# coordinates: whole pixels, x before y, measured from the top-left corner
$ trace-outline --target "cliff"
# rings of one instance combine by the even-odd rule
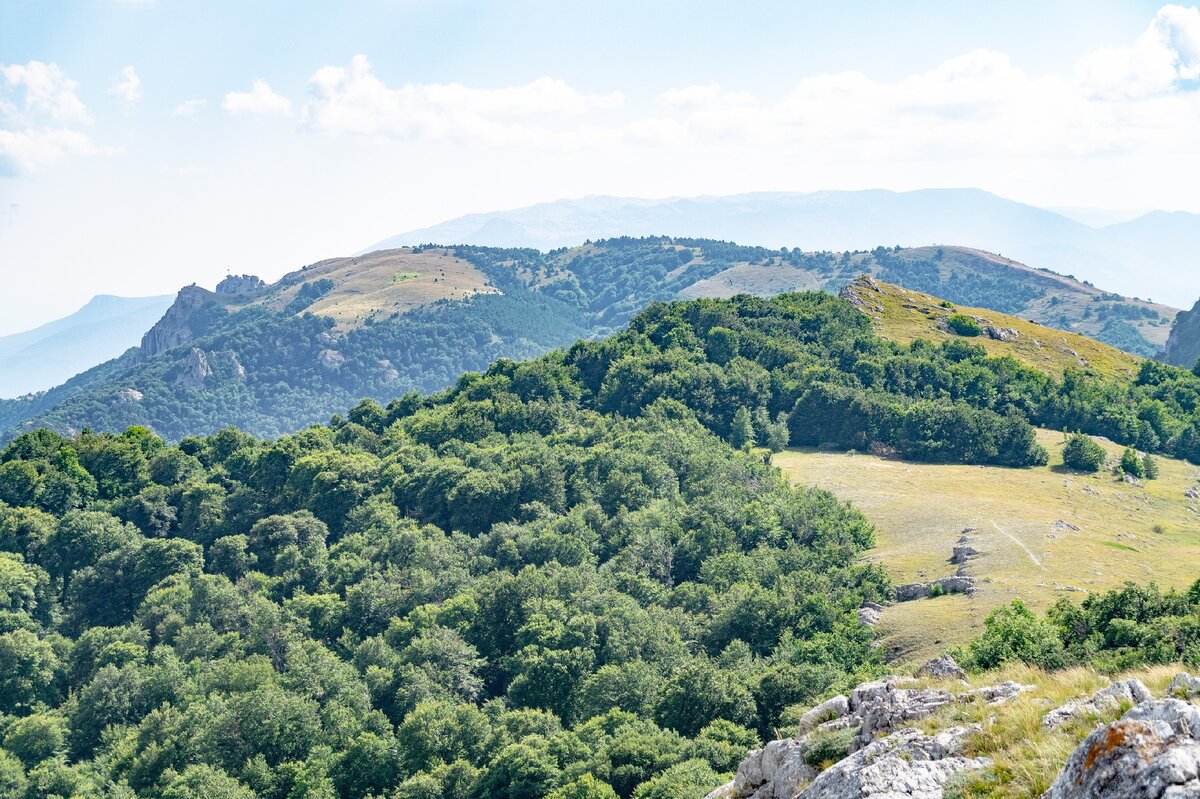
[[[1200,301],[1189,311],[1184,311],[1179,314],[1174,324],[1163,355],[1163,360],[1168,363],[1189,368],[1194,366],[1200,358]]]

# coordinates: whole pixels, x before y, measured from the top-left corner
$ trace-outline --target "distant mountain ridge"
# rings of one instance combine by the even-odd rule
[[[1189,306],[1200,291],[1193,276],[1200,268],[1200,214],[1155,211],[1122,223],[1093,227],[1056,212],[1010,200],[976,189],[928,189],[908,192],[877,190],[800,193],[756,193],[730,196],[684,197],[654,200],[601,196],[556,201],[517,209],[467,215],[433,226],[395,235],[372,246],[369,250],[427,243],[550,249],[618,236],[674,235],[713,238],[753,245],[836,251],[869,249],[881,244],[909,247],[938,244],[970,246],[1001,254],[1030,265],[1076,276],[1124,295],[1150,298],[1176,306]]]
[[[431,392],[447,387],[463,373],[483,370],[499,358],[522,359],[616,331],[652,302],[743,294],[768,295],[801,290],[837,291],[862,274],[969,306],[984,307],[1108,341],[1132,352],[1159,352],[1177,310],[1115,295],[1078,281],[977,250],[950,247],[884,248],[850,254],[742,246],[709,239],[614,238],[552,252],[467,246],[404,248],[324,261],[293,272],[271,286],[246,275],[211,290],[186,286],[168,311],[146,333],[139,348],[81,374],[42,395],[0,402],[0,437],[41,424],[67,433],[87,427],[108,431],[142,424],[171,439],[211,432],[230,424],[261,435],[282,435],[326,418],[366,396],[385,401],[412,390]]]
[[[0,397],[6,398],[48,389],[97,364],[117,356],[138,342],[143,332],[161,316],[174,299],[171,295],[130,298],[99,294],[75,313],[28,331],[0,337]]]

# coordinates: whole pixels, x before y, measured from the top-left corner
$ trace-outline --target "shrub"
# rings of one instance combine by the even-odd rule
[[[948,318],[947,323],[951,331],[958,335],[968,337],[976,337],[982,334],[983,330],[979,323],[972,318],[961,314],[953,314]]]
[[[1106,454],[1102,446],[1084,434],[1076,433],[1069,437],[1063,451],[1064,462],[1066,466],[1080,471],[1091,472],[1096,472],[1104,465]]]
[[[1121,470],[1126,474],[1141,479],[1146,478],[1146,471],[1144,462],[1132,448],[1128,447],[1123,452],[1120,464]]]
[[[1144,469],[1144,478],[1150,480],[1156,480],[1159,476],[1159,468],[1158,461],[1147,453],[1142,460],[1142,464]]]
[[[814,768],[823,769],[847,756],[855,734],[855,730],[849,729],[839,730],[818,730],[810,735],[806,740],[802,755],[805,763]]]

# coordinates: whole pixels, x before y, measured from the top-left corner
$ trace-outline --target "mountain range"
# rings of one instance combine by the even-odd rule
[[[83,429],[118,430],[141,424],[170,439],[212,432],[230,424],[260,435],[280,435],[326,419],[364,397],[387,400],[412,390],[428,393],[452,386],[462,373],[481,371],[500,358],[525,359],[581,339],[608,336],[653,302],[747,294],[766,296],[797,290],[837,291],[862,274],[959,303],[1017,315],[1044,327],[1084,333],[1135,354],[1153,355],[1165,344],[1177,309],[1111,294],[1086,283],[975,249],[950,247],[892,248],[836,253],[740,246],[711,239],[616,238],[549,252],[469,246],[399,248],[311,264],[269,285],[253,276],[228,277],[213,292],[195,285],[184,288],[164,315],[143,335],[141,345],[46,392],[0,402],[0,430],[12,434],[40,425],[67,433]],[[1096,368],[1099,359],[1077,363],[1078,368]]]
[[[622,235],[700,236],[754,245],[836,251],[869,249],[879,245],[964,245],[1002,254],[1023,263],[1078,277],[1124,295],[1151,298],[1180,307],[1189,307],[1200,293],[1193,276],[1200,265],[1200,214],[1154,211],[1130,220],[1102,226],[1089,226],[1064,214],[1007,199],[976,189],[928,189],[906,192],[878,190],[801,193],[766,193],[653,200],[598,196],[544,203],[512,210],[466,215],[440,224],[395,235],[367,248],[373,250],[432,242],[550,249]]]
[[[13,397],[50,388],[95,365],[117,356],[137,343],[144,332],[159,319],[175,298],[171,295],[132,298],[99,294],[77,312],[28,331],[0,337],[0,397]]]

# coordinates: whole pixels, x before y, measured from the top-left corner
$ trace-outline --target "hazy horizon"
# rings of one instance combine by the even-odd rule
[[[1000,9],[929,0],[900,7],[878,0],[841,4],[763,2],[732,9],[717,3],[619,1],[593,7],[518,0],[494,3],[368,2],[351,18],[319,3],[259,4],[77,0],[60,4],[0,3],[0,266],[7,284],[0,302],[0,334],[24,330],[71,312],[97,293],[143,296],[172,292],[185,283],[213,284],[228,272],[254,271],[270,278],[323,258],[353,252],[376,240],[464,215],[590,195],[655,198],[752,192],[973,187],[1042,208],[1200,210],[1200,193],[1179,175],[1200,173],[1200,9],[1162,2],[1016,2]]]

